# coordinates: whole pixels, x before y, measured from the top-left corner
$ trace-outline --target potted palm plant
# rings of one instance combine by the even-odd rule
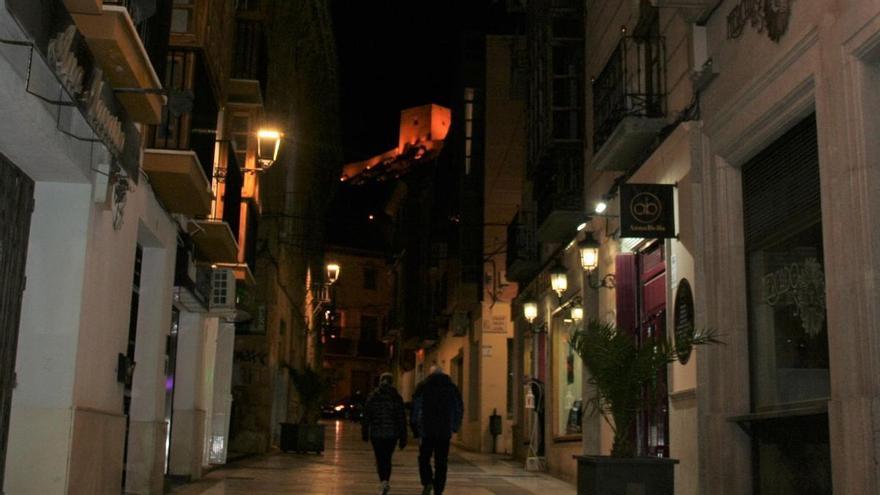
[[[299,400],[299,420],[295,423],[281,423],[281,450],[285,452],[314,452],[321,454],[324,449],[324,432],[325,426],[317,423],[320,413],[320,406],[331,385],[331,379],[307,366],[302,372],[288,366],[288,371]]]
[[[595,394],[587,400],[592,414],[600,414],[609,424],[613,432],[613,443],[610,456],[578,456],[578,493],[612,495],[634,493],[646,495],[672,495],[674,491],[674,466],[677,460],[651,457],[636,457],[636,441],[631,433],[639,412],[653,405],[657,385],[657,377],[671,363],[688,354],[693,346],[719,342],[712,331],[694,329],[687,334],[678,333],[674,344],[664,336],[654,336],[637,343],[633,335],[617,328],[612,324],[591,319],[571,336],[570,341],[573,349],[579,354],[590,375],[588,381]]]

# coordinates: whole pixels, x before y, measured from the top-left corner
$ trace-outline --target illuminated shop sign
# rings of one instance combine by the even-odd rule
[[[111,86],[97,65],[83,37],[78,31],[70,15],[60,0],[6,0],[6,7],[32,40],[34,48],[40,53],[54,73],[76,107],[99,139],[109,150],[117,163],[136,184],[139,179],[140,133],[114,94]]]
[[[651,239],[676,237],[674,213],[674,185],[646,184],[627,184],[620,185],[620,196],[621,238],[647,238]]]

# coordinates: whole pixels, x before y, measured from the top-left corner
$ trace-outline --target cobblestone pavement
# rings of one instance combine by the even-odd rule
[[[323,455],[280,453],[243,459],[211,472],[203,479],[177,488],[172,493],[182,495],[285,494],[308,495],[366,495],[378,493],[379,482],[374,467],[372,451],[368,444],[360,440],[359,425],[340,421],[327,426],[326,450]],[[470,453],[453,448],[450,457],[449,475],[445,495],[527,495],[534,494],[575,495],[575,488],[569,484],[543,474],[524,471],[520,463],[507,461],[503,457]],[[417,464],[417,444],[412,440],[405,450],[395,452],[391,480],[391,495],[408,494],[417,495],[421,493]]]

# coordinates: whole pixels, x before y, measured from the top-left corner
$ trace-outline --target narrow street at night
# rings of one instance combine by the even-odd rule
[[[0,495],[530,495],[880,495],[880,99],[880,0],[0,0]]]
[[[377,493],[379,485],[374,468],[372,451],[369,444],[361,441],[359,425],[345,421],[337,421],[326,425],[326,450],[321,457],[313,454],[274,453],[241,459],[211,472],[200,481],[183,486],[171,493],[182,495],[293,494],[300,495],[364,495]],[[450,453],[449,474],[445,495],[519,495],[542,494],[567,495],[576,493],[573,486],[543,474],[524,471],[520,462],[509,461],[506,456],[471,453],[455,449]],[[419,482],[417,461],[418,443],[411,438],[409,444],[403,451],[398,450],[394,455],[390,494],[419,494],[422,488]]]

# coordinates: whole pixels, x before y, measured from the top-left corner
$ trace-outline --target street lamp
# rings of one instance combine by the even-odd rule
[[[335,283],[339,276],[340,270],[340,265],[335,262],[331,262],[326,265],[327,279],[329,286]]]
[[[584,271],[590,272],[596,269],[598,265],[599,251],[599,243],[588,233],[586,237],[578,244],[581,265]]]
[[[524,316],[529,323],[532,324],[537,317],[538,313],[538,307],[536,301],[528,301],[523,304],[523,310]]]
[[[572,320],[577,323],[583,320],[584,312],[583,306],[579,303],[575,302],[570,308],[570,315]]]
[[[258,141],[257,152],[257,159],[264,170],[271,167],[277,159],[283,134],[277,130],[269,129],[260,129],[257,134]]]
[[[568,287],[567,271],[564,266],[557,262],[557,264],[550,271],[551,288],[558,294],[560,299]]]

